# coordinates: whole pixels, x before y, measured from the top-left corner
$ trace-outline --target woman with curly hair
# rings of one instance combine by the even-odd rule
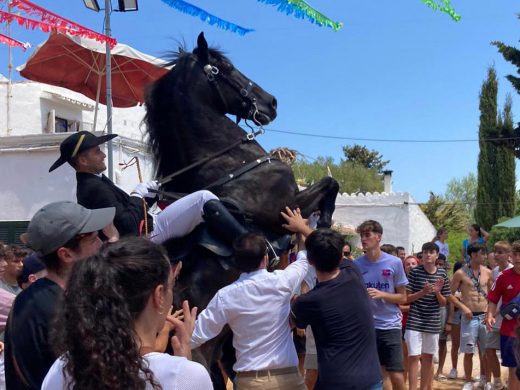
[[[71,389],[89,389],[103,390],[114,389],[181,389],[205,390],[213,388],[208,373],[200,364],[191,361],[190,341],[197,309],[190,310],[186,301],[183,305],[184,322],[169,315],[173,298],[174,275],[163,247],[141,238],[128,238],[105,247],[99,254],[75,263],[64,295],[63,304],[57,318],[55,341],[59,358],[52,366],[43,383],[42,390]],[[177,335],[172,338],[172,345],[177,356],[154,352],[157,333],[163,328],[165,321],[172,321]]]

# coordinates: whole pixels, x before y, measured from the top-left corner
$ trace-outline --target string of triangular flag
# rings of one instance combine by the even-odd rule
[[[33,29],[37,28],[44,32],[58,32],[93,39],[103,43],[107,42],[113,48],[117,43],[116,39],[106,36],[63,17],[27,0],[11,0],[10,5],[11,9],[16,9],[29,15],[38,18],[39,20],[29,18],[10,12],[0,11],[0,22],[12,23],[14,21],[20,25],[28,29]],[[0,0],[0,4],[5,1],[7,0]]]

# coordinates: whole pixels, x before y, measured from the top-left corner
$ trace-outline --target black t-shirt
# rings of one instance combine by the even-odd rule
[[[318,378],[315,390],[357,390],[368,389],[381,381],[381,375],[376,345],[375,330],[369,299],[365,285],[355,264],[351,262],[342,262],[339,275],[334,279],[316,284],[314,289],[298,298],[294,304],[292,309],[297,327],[303,329],[310,324],[315,338],[318,358]]]
[[[54,362],[56,357],[52,351],[49,339],[49,333],[58,303],[61,298],[63,291],[57,284],[46,278],[42,278],[33,283],[16,297],[7,323],[5,337],[5,367],[6,385],[8,390],[29,389],[39,389],[48,371]]]

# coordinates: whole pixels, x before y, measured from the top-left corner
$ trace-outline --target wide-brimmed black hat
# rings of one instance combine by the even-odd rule
[[[66,162],[70,162],[77,154],[81,152],[104,143],[118,136],[117,134],[110,134],[97,137],[97,136],[90,132],[86,131],[81,131],[71,135],[60,144],[60,156],[49,169],[49,173],[54,170]]]

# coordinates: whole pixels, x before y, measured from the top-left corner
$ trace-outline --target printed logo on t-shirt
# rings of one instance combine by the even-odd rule
[[[507,290],[512,290],[514,287],[512,285],[508,285]]]
[[[390,283],[388,282],[382,282],[379,281],[375,282],[366,282],[366,287],[369,288],[374,288],[382,291],[384,290],[388,291],[390,288]]]
[[[392,276],[392,274],[391,269],[383,269],[382,272],[382,276],[386,278],[388,278]]]

